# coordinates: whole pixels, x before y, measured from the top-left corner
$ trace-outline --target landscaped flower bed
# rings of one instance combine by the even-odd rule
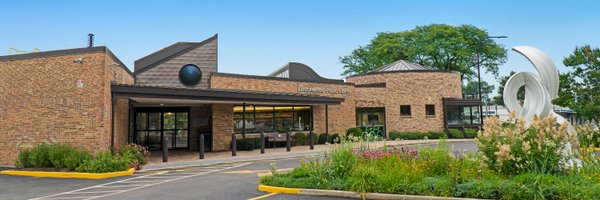
[[[132,168],[137,169],[141,169],[142,165],[147,164],[146,157],[149,153],[146,148],[138,145],[132,144],[118,148],[112,153],[109,151],[100,152],[94,157],[83,151],[77,149],[68,145],[56,144],[42,144],[32,149],[21,151],[18,157],[16,164],[17,168],[29,171],[46,171],[79,172],[100,173],[126,171]]]
[[[566,125],[556,125],[553,118],[537,119],[526,129],[523,119],[509,126],[502,126],[497,119],[491,118],[486,121],[485,131],[478,133],[479,154],[473,155],[454,151],[442,141],[437,148],[423,147],[417,149],[395,148],[369,149],[367,143],[363,143],[357,147],[352,139],[342,138],[341,144],[333,145],[331,151],[315,160],[302,161],[301,166],[289,173],[283,174],[274,172],[273,176],[263,177],[260,182],[265,185],[298,188],[346,190],[364,193],[370,192],[400,194],[444,196],[499,199],[600,199],[600,166],[597,156],[576,151],[569,155],[562,152],[568,147],[565,142],[572,141],[573,150],[579,150],[573,136],[566,134]]]

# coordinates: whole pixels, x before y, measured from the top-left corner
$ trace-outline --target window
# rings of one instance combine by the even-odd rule
[[[245,126],[245,133],[255,133],[261,131],[276,131],[283,132],[291,130],[298,131],[308,131],[311,127],[310,116],[311,118],[311,110],[310,106],[258,106],[248,105],[246,108],[246,116],[243,115],[243,106],[234,106],[234,118],[235,122],[234,129],[235,133],[242,133]]]
[[[189,64],[182,67],[179,72],[179,78],[182,83],[189,86],[192,86],[196,84],[201,81],[202,74],[201,70],[196,66],[191,64]]]
[[[400,108],[400,115],[403,116],[411,116],[411,106],[409,105],[401,105]]]
[[[425,111],[426,115],[435,115],[435,105],[425,105]]]

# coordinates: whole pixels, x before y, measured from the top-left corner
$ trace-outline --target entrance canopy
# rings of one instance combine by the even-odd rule
[[[130,85],[122,85],[112,85],[112,93],[114,98],[128,98],[133,100],[140,104],[177,104],[214,103],[227,103],[268,104],[311,105],[338,105],[345,100],[342,98],[337,98],[298,94],[275,92],[244,91],[234,90],[206,89],[196,89],[174,88],[150,86]]]

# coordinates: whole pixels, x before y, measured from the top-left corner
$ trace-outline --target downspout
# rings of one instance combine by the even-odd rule
[[[111,152],[113,152],[114,154],[115,146],[114,142],[115,132],[115,105],[116,99],[114,94],[115,93],[111,91]]]

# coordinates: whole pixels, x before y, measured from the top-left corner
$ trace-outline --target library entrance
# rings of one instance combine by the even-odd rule
[[[174,108],[170,107],[164,107],[160,108],[135,108],[135,143],[146,146],[151,150],[160,150],[162,147],[162,138],[167,138],[167,147],[170,149],[187,149],[189,146],[189,108],[185,107],[178,107]]]

